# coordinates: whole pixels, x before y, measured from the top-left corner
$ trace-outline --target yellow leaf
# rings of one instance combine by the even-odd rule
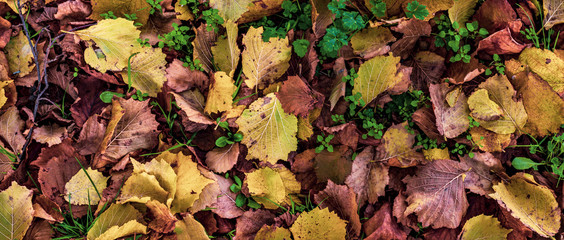
[[[499,105],[498,105],[489,98],[488,91],[485,89],[479,89],[472,93],[468,100],[468,104],[471,111],[471,115],[474,119],[486,121],[490,121],[499,119],[503,116],[503,111]]]
[[[169,152],[164,152],[149,162],[142,164],[132,158],[131,159],[132,164],[134,168],[133,173],[134,174],[146,173],[154,176],[159,184],[168,194],[165,204],[170,207],[173,199],[176,192],[176,188],[177,176],[173,169],[168,162],[161,159],[163,157],[169,154]]]
[[[378,55],[382,55],[389,51],[390,47],[386,44],[396,40],[389,29],[384,27],[376,27],[374,28],[368,28],[358,32],[352,36],[351,40],[351,45],[354,50],[354,53],[366,59],[369,59],[373,57]]]
[[[208,240],[209,238],[203,226],[196,220],[195,220],[193,216],[189,214],[185,214],[182,221],[176,221],[176,227],[174,231],[178,240]]]
[[[194,16],[188,5],[181,5],[179,0],[174,4],[175,12],[177,13],[176,18],[180,20],[184,20],[186,21],[190,20],[194,20]]]
[[[548,188],[535,182],[534,176],[520,172],[510,178],[509,182],[503,181],[493,186],[495,193],[489,194],[490,197],[497,200],[499,204],[510,212],[512,216],[518,219],[528,227],[540,235],[548,238],[555,235],[560,228],[561,212],[553,192]]]
[[[161,90],[164,83],[167,80],[165,76],[166,54],[162,53],[162,49],[158,48],[143,47],[135,50],[140,52],[131,58],[131,86],[142,92],[147,94],[151,97],[156,97]],[[121,72],[123,80],[127,83],[128,79],[129,79],[127,69]]]
[[[91,0],[92,10],[92,14],[88,17],[94,20],[105,20],[100,14],[108,13],[108,11],[112,11],[115,16],[123,18],[125,17],[125,14],[134,14],[137,18],[136,22],[140,23],[144,25],[146,24],[149,18],[151,7],[145,0]]]
[[[360,92],[365,103],[368,104],[380,94],[401,81],[401,74],[397,74],[398,70],[398,66],[401,59],[400,57],[388,56],[377,56],[360,65],[358,72],[358,77],[354,82],[353,95]]]
[[[238,30],[237,24],[231,21],[227,21],[223,24],[226,29],[226,36],[218,38],[214,46],[210,47],[213,54],[215,63],[216,63],[220,70],[226,72],[230,77],[234,78],[234,73],[238,65],[240,57],[241,52],[237,44]]]
[[[258,20],[266,16],[269,16],[277,13],[282,10],[281,5],[284,0],[253,0],[251,4],[247,4],[248,11],[244,12],[238,20],[239,24],[251,22]],[[244,1],[245,4],[247,0]]]
[[[104,177],[102,173],[89,167],[86,171],[88,175],[81,169],[65,184],[65,200],[70,200],[70,204],[81,205],[96,205],[100,200],[100,196],[97,194],[102,194],[102,191],[106,188],[107,184],[108,177]]]
[[[242,15],[244,13],[248,11],[248,6],[254,1],[250,0],[210,0],[209,6],[213,8],[218,10],[218,14],[227,22],[228,21],[236,22]]]
[[[7,54],[8,63],[10,72],[19,77],[27,76],[34,68],[35,64],[33,60],[33,55],[32,50],[24,33],[20,32],[17,36],[11,39],[5,47]]]
[[[289,152],[297,150],[297,140],[296,136],[297,130],[297,119],[294,115],[286,114],[283,110],[279,101],[273,92],[263,97],[258,99],[249,106],[236,121],[239,126],[239,130],[244,136],[241,142],[248,147],[248,159],[254,158],[274,164],[279,160],[287,160]]]
[[[443,149],[435,148],[431,148],[433,149],[424,150],[426,149],[422,150],[424,156],[426,160],[431,161],[445,159],[450,159],[450,156],[448,148]]]
[[[562,0],[544,0],[543,2],[544,14],[545,12],[543,27],[546,29],[552,28],[555,25],[562,23],[564,23],[564,1]]]
[[[87,239],[90,240],[100,240],[115,239],[134,234],[147,234],[147,227],[138,222],[142,220],[142,214],[129,204],[112,204],[111,206],[96,218],[96,220],[88,232]]]
[[[500,152],[504,150],[510,144],[511,138],[511,134],[498,134],[494,132],[487,130],[482,127],[472,127],[469,131],[475,144],[479,147],[480,150],[487,152]]]
[[[422,5],[426,6],[427,11],[428,10],[429,14],[430,15],[426,16],[424,20],[427,21],[433,18],[435,14],[436,13],[440,11],[449,9],[450,8],[454,5],[454,0],[420,0],[419,2],[421,6]],[[459,0],[462,1],[468,1],[466,0]],[[407,6],[407,5],[408,4],[404,5]]]
[[[527,65],[532,71],[540,76],[543,80],[547,81],[552,88],[558,93],[564,92],[564,71],[560,70],[564,68],[564,60],[560,58],[550,50],[546,49],[531,48],[527,48],[519,55],[519,61],[523,64]]]
[[[278,227],[266,225],[261,226],[263,227],[256,233],[255,240],[287,240],[291,239],[291,232],[287,229],[282,227]]]
[[[146,203],[151,200],[155,200],[162,203],[166,203],[168,199],[169,194],[160,184],[156,177],[145,172],[140,173],[132,174],[126,181],[123,186],[120,195],[117,199],[119,203],[135,202],[138,203]]]
[[[243,44],[245,45],[245,49],[242,54],[242,70],[247,78],[245,81],[246,85],[250,88],[254,88],[258,86],[259,89],[262,89],[276,79],[280,77],[285,73],[289,66],[289,62],[291,55],[291,47],[289,46],[288,39],[271,38],[269,42],[264,42],[262,39],[263,27],[257,28],[251,27],[243,38]]]
[[[13,81],[11,80],[7,81],[0,81],[0,108],[1,108],[5,105],[8,100],[6,96],[6,92],[5,87],[10,85],[11,83],[13,86]]]
[[[487,91],[478,91],[472,94],[468,100],[468,103],[471,110],[471,114],[480,125],[481,127],[500,134],[511,134],[517,130],[522,131],[523,128],[527,121],[527,115],[522,100],[516,101],[516,93],[511,84],[505,75],[497,75],[487,79],[487,80],[479,85],[479,88]],[[502,110],[501,118],[496,118],[500,109]],[[485,92],[491,101],[487,101]],[[495,108],[494,102],[499,108],[499,109]],[[473,96],[478,93],[480,95]]]
[[[344,240],[346,235],[346,227],[347,221],[340,219],[336,213],[330,212],[328,208],[321,209],[317,208],[309,212],[302,212],[290,228],[295,240],[302,239],[316,239],[339,240]]]
[[[134,46],[139,46],[137,40],[140,35],[140,31],[134,26],[133,22],[122,18],[116,19],[108,19],[99,21],[97,25],[88,28],[83,30],[80,30],[73,32],[84,41],[88,41],[92,40],[97,46],[99,52],[95,52],[94,48],[90,45],[84,52],[85,62],[97,70],[103,73],[109,70],[116,71],[120,71],[127,67],[129,58],[132,53]]]
[[[10,187],[0,193],[0,219],[0,235],[2,239],[16,240],[17,239],[23,239],[26,232],[31,224],[33,217],[33,211],[32,200],[33,192],[25,187],[18,185],[14,180]]]
[[[458,239],[465,240],[473,240],[477,239],[490,240],[503,240],[507,239],[507,235],[513,230],[503,228],[497,218],[491,216],[487,216],[483,214],[481,214],[470,219],[466,222],[460,234],[461,237]]]
[[[215,72],[212,85],[208,95],[207,102],[204,111],[206,114],[222,112],[226,111],[232,108],[233,100],[232,96],[237,88],[234,84],[234,80],[224,72]]]
[[[382,138],[383,144],[378,149],[379,154],[377,156],[378,161],[387,161],[388,165],[404,168],[414,166],[423,161],[424,158],[422,154],[416,151],[417,149],[412,147],[415,142],[415,134],[411,134],[406,130],[407,122],[391,126],[384,134]]]
[[[458,22],[459,26],[464,27],[469,18],[473,15],[474,11],[474,9],[478,1],[479,0],[454,0],[454,5],[450,8],[448,10],[449,19],[451,20],[451,23]]]
[[[0,0],[0,2],[3,2],[7,4],[16,14],[18,13],[17,0]],[[21,1],[22,8],[21,11],[24,15],[25,17],[25,13],[27,12],[27,6],[24,1]]]
[[[275,168],[265,167],[246,174],[245,182],[248,186],[249,192],[255,201],[264,205],[265,208],[270,209],[276,209],[279,207],[275,204],[282,205],[286,205],[291,203],[289,196],[291,194],[296,194],[300,192],[301,188],[300,183],[296,181],[294,174],[284,167],[277,167]]]

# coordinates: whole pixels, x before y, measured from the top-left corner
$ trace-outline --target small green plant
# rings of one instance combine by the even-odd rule
[[[505,73],[505,65],[502,61],[501,57],[497,54],[494,54],[493,57],[493,61],[488,65],[495,67],[496,70],[499,74],[504,75]],[[491,69],[489,68],[485,70],[486,77],[492,74],[493,73]]]
[[[557,175],[559,180],[564,179],[564,133],[559,135],[557,134],[545,137],[539,141],[535,138],[529,135],[534,142],[534,144],[524,145],[515,145],[509,147],[528,147],[531,154],[536,154],[544,159],[542,162],[538,162],[526,157],[517,157],[512,160],[512,166],[518,170],[524,170],[532,168],[537,171],[539,166],[545,165],[552,172]]]
[[[162,5],[161,7],[160,3],[165,0],[146,0],[147,3],[151,6],[150,13],[152,15],[158,11],[162,11]]]
[[[13,15],[8,11],[6,14],[6,16],[4,18],[9,21],[10,20],[16,19],[17,17],[17,15]]]
[[[334,135],[333,134],[329,134],[326,138],[322,132],[322,135],[317,135],[317,141],[320,145],[319,146],[315,148],[315,152],[318,153],[322,152],[325,148],[329,152],[333,152],[334,150],[333,146],[330,143],[330,142],[334,137]]]
[[[106,13],[101,13],[100,16],[105,19],[117,19],[117,16],[114,15],[113,11],[109,11]]]
[[[395,112],[403,121],[407,121],[409,128],[414,129],[414,124],[412,120],[412,116],[415,111],[422,107],[429,107],[428,102],[430,101],[430,97],[424,94],[424,92],[420,90],[415,90],[403,93],[399,95],[391,95],[392,101],[388,103],[384,106],[383,111],[387,119],[392,119],[392,116]]]
[[[367,139],[368,136],[372,137],[375,139],[381,139],[383,136],[384,125],[382,123],[378,123],[373,109],[369,108],[370,109],[365,109],[358,114],[359,117],[362,121],[362,126],[366,131],[367,129],[367,133],[360,136],[364,139]]]
[[[467,145],[459,143],[455,143],[454,147],[450,150],[451,153],[461,155],[459,156],[463,156],[471,152],[471,150],[469,150]],[[474,156],[469,156],[472,157]]]
[[[249,26],[258,27],[262,26],[264,30],[262,36],[263,42],[268,42],[270,38],[276,37],[277,38],[284,38],[289,30],[306,30],[312,26],[311,17],[311,5],[308,1],[304,2],[286,0],[282,2],[281,6],[283,10],[281,14],[274,15],[269,17],[264,17],[258,21],[250,23]],[[309,46],[309,41],[306,40],[308,43]],[[304,42],[299,44],[305,44]]]
[[[474,117],[468,116],[469,122],[469,128],[471,129],[475,127],[479,127],[480,126],[479,122],[476,121],[472,118]]]
[[[416,18],[420,20],[424,20],[429,14],[429,11],[427,10],[425,5],[422,5],[417,2],[417,1],[413,1],[409,3],[408,4],[406,10],[407,10],[405,13],[408,18]]]
[[[240,178],[236,176],[233,176],[233,179],[234,183],[228,188],[234,193],[238,193],[238,194],[235,200],[236,206],[240,208],[244,207],[245,205],[251,208],[256,209],[258,209],[262,206],[254,200],[254,199],[246,197],[243,193],[241,193],[242,186],[242,182]],[[229,179],[229,175],[230,174],[226,173],[225,178]]]
[[[100,98],[104,103],[111,103],[113,96],[123,97],[127,96],[125,94],[109,91],[105,91],[101,93]],[[127,74],[128,76],[128,83],[127,81],[128,87],[127,92],[128,94],[131,90],[132,85],[131,74],[131,58],[136,55],[140,53],[138,52],[131,54],[128,60]],[[132,99],[140,101],[144,101],[145,98],[149,96],[147,95],[149,94],[143,93],[139,90],[136,90],[134,94],[134,95],[131,96]]]
[[[371,11],[376,17],[380,17],[380,18],[385,16],[386,7],[386,3],[381,0],[370,0],[370,4],[372,5]]]
[[[177,113],[173,112],[173,106],[176,107],[178,107],[175,101],[172,101],[172,95],[170,100],[168,108],[170,110],[166,111],[162,108],[158,102],[154,101],[153,100],[150,104],[153,106],[157,106],[160,110],[163,115],[164,116],[167,123],[168,128],[171,129],[173,128],[174,122],[177,119],[178,115]]]
[[[207,31],[213,31],[216,33],[218,32],[219,28],[218,26],[224,23],[224,19],[219,15],[219,10],[211,8],[211,9],[206,10],[202,11],[202,13],[201,18],[207,23],[206,28]]]
[[[347,10],[346,2],[347,0],[333,0],[328,4],[328,8],[335,16],[335,18],[332,25],[327,28],[326,33],[319,43],[321,55],[325,57],[333,58],[337,57],[340,49],[347,44],[350,39],[354,34],[356,32],[362,29],[366,26],[366,21],[359,12]]]
[[[227,131],[227,136],[222,136],[218,138],[215,142],[216,146],[221,148],[227,146],[225,145],[230,145],[236,142],[240,142],[243,138],[243,135],[240,133],[233,133],[230,131],[228,123],[224,121],[220,121],[220,118],[217,118],[218,126]]]
[[[306,55],[308,47],[309,47],[310,43],[308,40],[304,39],[298,39],[294,41],[293,40],[292,46],[293,44],[293,49],[297,56],[302,57],[303,57]]]
[[[344,115],[335,114],[331,115],[331,117],[332,121],[338,124],[342,124],[346,123],[346,121]]]
[[[432,139],[427,136],[423,134],[417,134],[416,137],[416,142],[414,146],[422,146],[422,148],[426,150],[436,148],[443,149],[447,146],[446,145],[445,143],[438,144],[436,139]]]
[[[184,63],[183,66],[192,68],[190,70],[196,70],[203,71],[200,61],[192,59],[193,53],[193,47],[190,41],[195,37],[194,33],[190,27],[186,26],[180,26],[176,23],[172,23],[173,30],[163,36],[157,36],[161,41],[158,42],[158,47],[162,48],[166,46],[167,47],[178,51],[184,54],[186,56],[181,59]]]
[[[466,23],[465,26],[459,26],[458,22],[451,23],[450,19],[444,13],[436,20],[439,33],[435,34],[435,47],[444,47],[456,54],[449,59],[450,62],[455,62],[462,61],[466,63],[470,63],[471,57],[469,54],[471,50],[471,44],[478,36],[485,37],[488,35],[488,31],[484,28],[479,28],[478,22]]]
[[[543,48],[548,49],[552,51],[556,48],[556,44],[557,44],[560,32],[556,33],[554,43],[552,43],[552,38],[556,32],[552,29],[545,30],[544,24],[537,32],[535,25],[535,19],[530,16],[521,5],[517,4],[517,6],[521,8],[528,18],[531,24],[530,27],[520,31],[521,34],[525,36],[525,38],[531,41],[536,48],[541,48],[541,42]],[[540,23],[544,23],[544,8],[540,5],[538,1],[533,1],[533,2],[539,11],[538,16],[540,16]]]

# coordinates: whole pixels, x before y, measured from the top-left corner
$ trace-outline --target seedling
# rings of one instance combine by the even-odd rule
[[[236,142],[240,142],[243,138],[243,135],[240,133],[233,133],[230,131],[228,123],[224,121],[221,121],[220,118],[217,118],[216,121],[219,124],[217,125],[226,131],[227,131],[227,136],[222,136],[218,138],[215,142],[216,146],[221,148],[227,146],[225,145],[230,145]]]
[[[244,207],[245,205],[251,208],[257,209],[261,207],[261,205],[251,198],[247,198],[244,194],[240,193],[242,186],[242,182],[240,178],[236,176],[233,176],[234,183],[229,187],[232,192],[234,193],[238,193],[238,194],[235,200],[236,206],[240,208]],[[227,172],[225,176],[228,180],[229,175]]]
[[[499,74],[504,75],[505,73],[505,66],[500,57],[498,54],[494,54],[493,57],[493,61],[488,65],[495,67],[496,70]],[[485,75],[488,76],[492,74],[492,70],[489,68],[485,70]]]
[[[557,134],[545,137],[539,141],[535,138],[529,135],[534,142],[534,144],[524,145],[515,145],[509,147],[528,147],[531,154],[537,154],[543,158],[543,162],[538,162],[526,157],[517,157],[513,159],[512,164],[513,167],[518,170],[524,170],[532,168],[538,171],[538,166],[545,165],[551,171],[558,176],[559,181],[564,178],[564,133],[559,135]]]
[[[310,43],[308,40],[304,39],[297,39],[292,43],[294,52],[295,52],[297,56],[302,57],[303,57],[306,55],[308,47],[309,47]]]
[[[466,23],[465,26],[459,26],[458,22],[451,23],[450,19],[444,14],[437,19],[435,19],[437,23],[437,27],[440,32],[435,34],[435,47],[444,47],[448,50],[450,50],[456,54],[449,59],[450,62],[455,62],[462,61],[466,63],[469,63],[471,59],[470,53],[471,47],[470,43],[474,41],[478,36],[485,37],[488,35],[488,31],[483,28],[479,28],[478,22]]]
[[[332,25],[327,28],[326,33],[323,38],[319,43],[321,55],[325,57],[334,58],[338,56],[340,50],[343,46],[347,45],[350,38],[356,32],[362,29],[366,26],[366,21],[359,12],[347,10],[346,1],[333,0],[328,4],[328,8],[335,16],[335,18]]]
[[[319,146],[315,148],[315,152],[318,153],[319,153],[325,149],[327,149],[327,151],[332,153],[334,149],[332,145],[329,144],[330,142],[334,137],[334,135],[333,134],[329,134],[326,138],[322,132],[322,135],[317,135],[317,141],[320,145]]]
[[[543,48],[553,51],[556,49],[556,45],[559,37],[560,31],[557,33],[555,38],[554,43],[551,43],[552,37],[555,33],[553,29],[545,30],[544,24],[537,32],[534,20],[521,5],[517,4],[517,6],[521,8],[528,18],[530,23],[531,23],[531,27],[525,29],[520,31],[521,34],[525,36],[525,38],[532,41],[533,45],[537,48],[541,48],[541,43]],[[540,22],[544,22],[544,8],[540,5],[538,1],[533,1],[533,3],[538,10],[539,10]]]
[[[262,26],[264,30],[262,36],[263,42],[268,42],[272,37],[281,38],[285,38],[289,30],[306,30],[312,26],[311,17],[311,4],[307,2],[284,0],[281,5],[283,12],[279,14],[268,17],[264,17],[258,21],[247,24],[256,28],[257,28]],[[302,42],[301,45],[306,44]],[[305,40],[309,43],[309,41]]]
[[[159,41],[158,43],[158,47],[162,48],[166,46],[169,48],[176,50],[184,54],[186,56],[182,59],[185,67],[190,67],[191,70],[195,70],[204,71],[199,60],[192,60],[193,52],[193,47],[190,41],[195,37],[194,33],[190,27],[186,26],[180,26],[176,23],[172,23],[173,30],[163,36],[158,36]]]
[[[161,112],[165,118],[166,122],[167,122],[167,126],[171,129],[173,128],[174,122],[178,116],[178,114],[173,112],[173,106],[178,107],[175,101],[172,101],[172,95],[170,98],[168,109],[169,109],[168,112],[163,109],[158,102],[154,101],[151,102],[152,107],[153,106],[157,106],[161,111]]]
[[[372,5],[371,11],[376,17],[380,17],[380,18],[385,16],[386,7],[386,3],[381,0],[370,0],[370,4]]]
[[[165,0],[146,0],[146,1],[151,7],[150,12],[148,12],[152,15],[158,11],[162,11],[162,5],[161,7],[160,3]]]

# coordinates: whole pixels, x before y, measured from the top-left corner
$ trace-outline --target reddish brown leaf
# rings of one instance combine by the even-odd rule
[[[407,238],[407,233],[400,228],[395,221],[392,216],[392,211],[391,207],[389,203],[384,203],[380,208],[368,221],[363,224],[367,238],[364,239],[371,240],[381,240],[396,239],[401,240]]]
[[[394,31],[398,32],[403,33],[403,37],[397,41],[392,44],[391,49],[395,56],[401,56],[403,60],[408,56],[418,40],[422,36],[429,36],[431,33],[431,28],[430,24],[426,21],[419,20],[414,18],[410,19],[411,20],[401,22],[395,27],[390,28]]]
[[[243,210],[235,205],[235,201],[237,194],[232,192],[229,187],[234,183],[231,179],[227,179],[223,177],[216,175],[217,182],[219,186],[221,193],[217,199],[217,202],[211,205],[212,211],[222,218],[227,218],[229,219],[236,218],[242,215],[244,212]]]
[[[245,212],[242,216],[237,219],[236,232],[235,239],[240,240],[254,240],[254,236],[260,229],[264,225],[271,225],[274,223],[274,219],[275,215],[268,211],[259,209],[254,211],[250,210]]]
[[[316,173],[318,182],[324,182],[330,179],[334,182],[338,184],[344,183],[346,177],[350,174],[352,166],[352,162],[347,158],[347,154],[348,148],[342,145],[336,148],[335,148],[333,152],[329,152],[326,150],[324,150],[315,157],[316,162],[315,167],[315,173]]]
[[[486,0],[479,8],[475,15],[475,19],[477,19],[481,27],[485,28],[491,33],[506,27],[508,23],[516,19],[517,16],[510,3],[506,0]]]
[[[467,102],[467,98],[463,92],[453,92],[457,89],[452,90],[446,82],[442,84],[431,84],[429,88],[432,104],[433,102],[433,108],[436,118],[436,125],[440,134],[447,138],[454,138],[456,137],[468,129],[469,125],[468,117],[470,112]],[[450,107],[446,100],[448,94],[456,94],[456,103]]]
[[[216,172],[223,173],[229,171],[237,162],[239,155],[239,143],[235,143],[229,145],[222,148],[215,148],[211,151],[206,154],[206,159],[205,161],[207,166],[212,170]]]
[[[491,55],[496,54],[513,54],[520,53],[527,45],[517,42],[512,36],[509,27],[496,32],[487,37],[479,42],[476,52],[483,51]]]
[[[351,174],[347,177],[345,182],[356,194],[359,204],[363,205],[367,200],[372,204],[376,203],[379,197],[385,195],[385,188],[389,181],[388,170],[390,168],[378,162],[375,162],[374,158],[375,152],[374,147],[368,146],[360,153],[356,157],[354,162],[353,162]]]
[[[329,208],[329,210],[335,212],[342,219],[348,221],[347,228],[347,236],[354,238],[360,236],[361,225],[358,213],[358,206],[355,194],[350,188],[344,185],[337,185],[330,180],[329,180],[326,188],[322,191],[314,195],[314,198],[321,208]]]
[[[166,84],[172,89],[176,92],[181,92],[197,87],[201,90],[207,87],[209,80],[207,76],[203,72],[199,71],[193,71],[188,68],[184,67],[182,61],[175,59],[171,63],[166,70],[167,74],[167,80]]]
[[[323,103],[324,97],[322,94],[315,91],[309,88],[300,77],[296,76],[290,76],[287,81],[285,81],[280,89],[276,94],[282,105],[284,112],[293,114],[298,116],[305,117],[310,114],[308,113],[315,108],[320,108]]]

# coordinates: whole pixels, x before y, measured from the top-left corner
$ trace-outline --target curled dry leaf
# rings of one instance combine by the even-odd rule
[[[479,42],[476,52],[483,51],[491,55],[496,54],[513,54],[520,53],[527,45],[518,42],[512,37],[511,32],[509,26],[504,29],[499,31],[492,34]]]
[[[205,72],[211,72],[214,70],[213,55],[211,49],[212,43],[216,42],[217,36],[214,31],[207,31],[207,27],[206,24],[201,24],[198,28],[194,29],[195,37],[192,43],[193,47],[193,60],[199,60],[201,65]]]
[[[236,69],[239,63],[240,57],[241,52],[237,43],[238,32],[238,28],[237,24],[232,21],[227,21],[223,24],[226,29],[226,36],[218,37],[217,41],[215,42],[215,46],[212,46],[211,49],[214,58],[214,62],[216,63],[220,70],[226,72],[229,76],[233,78]],[[237,5],[239,1],[235,1],[234,5]],[[220,2],[229,2],[227,1],[217,1]]]
[[[204,114],[205,104],[205,100],[203,96],[199,91],[195,90],[190,90],[180,94],[172,93],[175,98],[177,106],[181,109],[180,114],[182,117],[182,123],[184,126],[186,131],[193,131],[202,130],[215,123],[209,117]]]
[[[57,5],[57,11],[54,15],[54,18],[59,20],[63,20],[63,19],[68,17],[80,19],[88,16],[91,14],[92,10],[89,5],[81,1],[77,0],[70,0],[72,1],[67,1]]]
[[[196,87],[202,90],[208,85],[208,80],[207,76],[203,72],[195,70],[193,71],[186,67],[184,67],[182,61],[175,59],[170,64],[166,70],[167,86],[174,90],[175,92],[179,93]]]
[[[310,111],[316,108],[321,108],[323,103],[324,98],[323,94],[309,88],[306,84],[300,77],[296,76],[289,76],[287,80],[283,84],[280,89],[276,94],[277,98],[279,99],[284,112],[293,114],[297,116],[306,117],[309,115]]]
[[[374,160],[375,154],[374,147],[369,146],[356,156],[355,161],[353,161],[351,174],[347,177],[345,182],[356,194],[358,202],[362,205],[367,200],[372,204],[376,203],[379,197],[385,195],[385,188],[389,181],[388,171],[389,167]]]
[[[454,105],[449,106],[447,102],[447,95],[450,91],[447,83],[443,83],[441,84],[431,84],[429,88],[432,104],[433,102],[433,108],[436,118],[436,125],[439,132],[442,135],[446,138],[454,138],[456,137],[468,129],[469,125],[469,121],[468,116],[470,112],[465,94],[459,91],[455,99]]]
[[[66,137],[67,133],[67,129],[65,127],[61,127],[56,124],[51,124],[53,125],[47,125],[37,128],[34,130],[34,134],[32,135],[33,139],[40,143],[46,144],[50,147],[57,144],[61,143],[63,138]]]

